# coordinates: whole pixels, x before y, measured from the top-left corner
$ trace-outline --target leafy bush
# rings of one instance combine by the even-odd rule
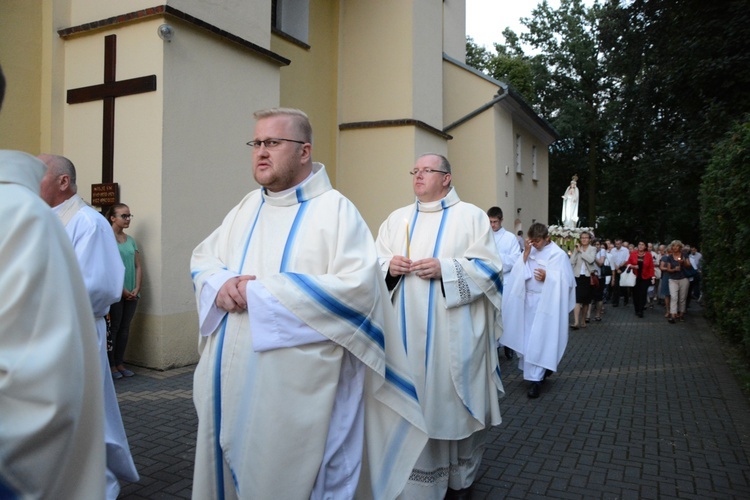
[[[750,357],[750,116],[735,125],[725,139],[717,145],[702,180],[700,199],[700,217],[703,240],[704,272],[704,290],[708,314],[713,318],[720,329],[732,342],[742,347],[745,353]]]

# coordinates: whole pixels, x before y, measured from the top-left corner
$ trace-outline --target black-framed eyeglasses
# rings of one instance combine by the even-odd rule
[[[121,219],[128,220],[134,217],[132,214],[120,214],[119,216]]]
[[[302,141],[295,140],[283,138],[271,138],[264,140],[255,140],[247,142],[247,145],[252,147],[255,149],[259,149],[263,144],[266,149],[272,149],[278,147],[282,142],[289,142],[301,144],[306,144],[306,142]]]
[[[449,173],[449,172],[427,168],[420,170],[416,168],[408,172],[410,175],[415,176],[419,174],[421,174],[440,173],[444,175]]]

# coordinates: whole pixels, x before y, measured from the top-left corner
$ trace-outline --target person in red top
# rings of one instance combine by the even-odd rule
[[[648,286],[654,283],[655,275],[653,258],[650,252],[648,252],[645,242],[639,240],[637,249],[632,251],[626,263],[628,267],[633,268],[637,278],[635,286],[633,289],[633,298],[635,313],[638,317],[643,318],[643,314],[647,299]]]

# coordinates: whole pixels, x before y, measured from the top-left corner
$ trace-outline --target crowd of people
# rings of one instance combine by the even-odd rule
[[[643,242],[629,252],[619,239],[612,248],[584,233],[570,256],[551,239],[546,225],[534,222],[524,237],[504,230],[502,209],[494,207],[487,212],[461,200],[453,184],[449,159],[434,153],[421,154],[409,171],[415,202],[392,212],[382,224],[375,239],[354,205],[331,186],[325,166],[312,160],[313,133],[309,118],[299,109],[274,108],[256,112],[254,136],[251,141],[253,178],[262,188],[250,192],[227,215],[221,225],[194,249],[190,265],[199,317],[200,359],[195,373],[194,398],[198,422],[193,498],[468,498],[481,463],[488,428],[501,423],[499,397],[504,393],[497,355],[516,356],[531,398],[539,398],[544,380],[556,371],[567,346],[569,329],[585,328],[592,314],[600,322],[605,301],[633,300],[638,315],[658,297],[659,279],[670,281],[669,321],[683,320],[692,269],[700,269],[699,257],[684,254],[679,240],[652,254]],[[0,152],[0,211],[22,213],[22,218],[0,218],[6,226],[0,252],[20,290],[57,288],[67,309],[45,333],[61,353],[65,345],[75,366],[66,366],[66,382],[34,398],[48,397],[51,426],[20,425],[35,411],[23,403],[37,386],[14,382],[28,378],[39,386],[55,377],[54,357],[26,365],[0,356],[0,383],[0,400],[0,497],[116,498],[120,480],[137,481],[112,381],[133,375],[122,360],[143,281],[139,246],[126,232],[133,217],[127,204],[116,204],[103,217],[77,195],[75,167],[63,156]],[[0,340],[25,356],[39,356],[33,337],[13,337],[4,330]],[[637,284],[627,294],[621,276],[635,272]],[[107,352],[105,316],[109,313],[112,350]],[[19,295],[19,304],[40,308],[39,299],[28,301]],[[49,247],[57,249],[55,257],[32,254]],[[35,331],[46,324],[20,325],[18,331]],[[43,210],[33,190],[51,207]],[[39,280],[18,279],[35,272]]]
[[[596,311],[594,321],[601,321],[605,303],[618,308],[621,302],[626,306],[632,302],[635,315],[642,319],[646,310],[664,306],[664,317],[671,323],[684,320],[685,313],[692,300],[699,300],[701,296],[702,255],[696,246],[684,244],[679,240],[674,240],[667,244],[650,243],[640,240],[635,244],[617,238],[613,241],[609,239],[595,240],[596,256],[592,272],[598,278],[591,283],[594,290],[594,299],[589,303]],[[575,250],[570,261],[575,259]],[[591,320],[589,311],[587,322]],[[594,286],[594,281],[599,282]]]

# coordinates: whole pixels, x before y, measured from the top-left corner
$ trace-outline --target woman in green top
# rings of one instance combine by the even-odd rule
[[[134,372],[126,368],[123,360],[128,340],[130,325],[137,307],[142,278],[142,272],[139,251],[135,240],[124,232],[130,225],[132,215],[128,206],[122,203],[113,205],[107,212],[107,218],[110,222],[116,238],[121,257],[125,266],[125,276],[121,301],[110,306],[110,329],[113,349],[109,353],[109,361],[113,379],[118,379],[134,376]]]

